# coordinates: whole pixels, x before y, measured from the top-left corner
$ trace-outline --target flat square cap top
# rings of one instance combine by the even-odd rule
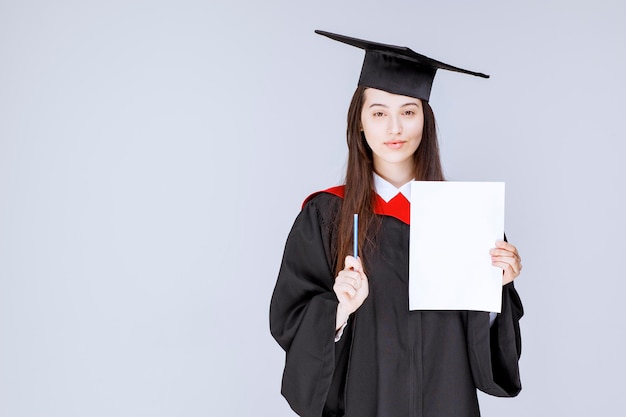
[[[337,41],[365,50],[365,57],[358,85],[368,87],[380,89],[388,92],[422,99],[428,101],[435,74],[438,68],[467,74],[485,78],[490,78],[485,74],[467,70],[444,63],[415,52],[409,48],[364,40],[328,32],[316,30],[316,33]]]

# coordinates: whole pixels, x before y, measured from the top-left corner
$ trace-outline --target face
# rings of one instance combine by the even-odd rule
[[[397,171],[399,169],[413,171],[413,155],[418,148],[421,141],[424,123],[423,109],[421,100],[406,96],[393,94],[380,90],[369,88],[365,90],[365,99],[361,114],[361,125],[368,144],[373,152],[374,169],[380,173],[391,170]]]

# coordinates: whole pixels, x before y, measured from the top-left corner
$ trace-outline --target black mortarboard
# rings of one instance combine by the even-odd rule
[[[406,47],[389,45],[316,30],[316,33],[330,38],[365,50],[365,57],[358,85],[382,90],[392,93],[428,100],[437,68],[464,73],[485,78],[490,77],[482,73],[474,72],[449,65],[417,53]]]

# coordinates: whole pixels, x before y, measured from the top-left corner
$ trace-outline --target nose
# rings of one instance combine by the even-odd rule
[[[397,116],[390,116],[388,120],[388,133],[396,135],[402,133],[402,124],[400,118]]]

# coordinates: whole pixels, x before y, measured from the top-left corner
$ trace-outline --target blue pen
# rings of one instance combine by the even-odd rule
[[[354,226],[353,247],[353,254],[355,258],[358,258],[358,214],[354,214]]]

